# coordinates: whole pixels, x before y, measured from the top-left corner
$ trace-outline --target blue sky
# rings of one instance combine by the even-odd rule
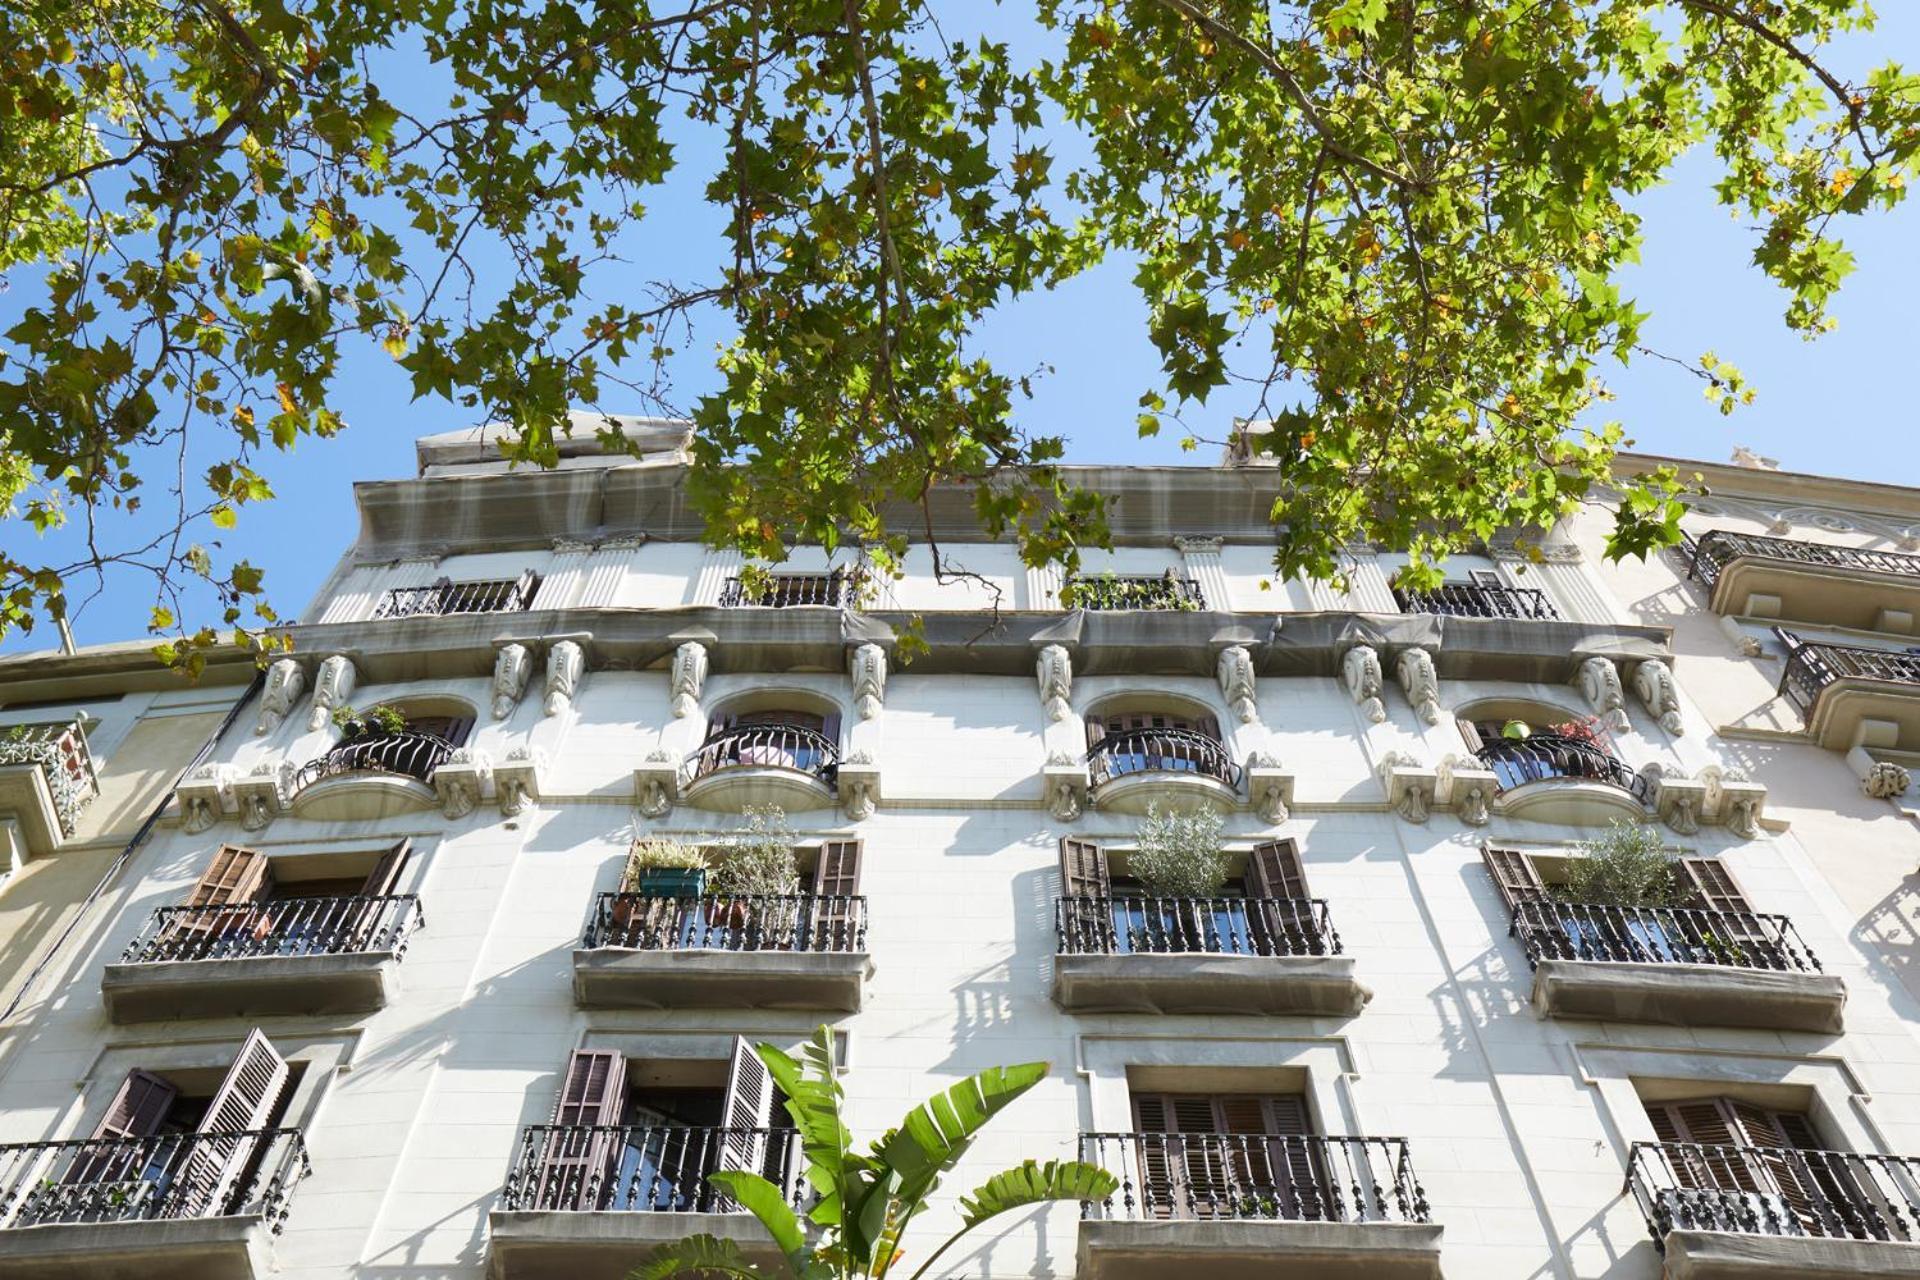
[[[1699,383],[1679,369],[1644,360],[1608,376],[1619,397],[1609,410],[1642,450],[1719,462],[1742,443],[1794,470],[1920,486],[1920,422],[1913,406],[1912,371],[1920,359],[1920,201],[1843,230],[1859,265],[1834,307],[1839,330],[1810,344],[1788,332],[1780,321],[1785,298],[1748,265],[1754,236],[1711,202],[1712,157],[1696,153],[1641,204],[1647,239],[1642,262],[1623,277],[1624,291],[1652,316],[1642,335],[1647,345],[1686,358],[1710,349],[1744,369],[1757,391],[1756,403],[1725,419],[1703,399]],[[995,317],[982,336],[983,351],[1011,372],[1051,365],[1020,412],[1029,430],[1066,436],[1069,462],[1188,463],[1211,461],[1213,450],[1183,454],[1174,434],[1140,441],[1133,425],[1137,395],[1153,383],[1158,361],[1144,336],[1143,314],[1124,262],[1110,262],[1050,294],[1029,298]],[[351,481],[411,474],[416,436],[471,424],[445,403],[411,403],[406,379],[377,347],[355,351],[345,366],[340,406],[351,429],[332,441],[303,441],[293,453],[264,459],[278,500],[246,511],[233,532],[195,531],[263,567],[272,598],[284,614],[301,609],[356,533]],[[85,603],[73,626],[82,644],[143,636],[151,597],[143,581],[116,581]],[[1920,4],[1883,5],[1877,33],[1833,52],[1832,62],[1847,73],[1890,57],[1920,63]],[[711,237],[711,223],[693,201],[683,209],[664,204],[643,245],[658,261],[681,257],[686,243]],[[687,402],[713,382],[705,352],[693,350],[677,366],[677,387]],[[1224,436],[1236,406],[1220,397],[1188,421],[1203,435]],[[626,282],[614,273],[604,282],[608,296],[649,277],[643,252]],[[0,293],[0,329],[24,305],[28,289]],[[44,631],[7,641],[7,650],[45,647],[54,637]],[[703,185],[696,162],[683,180]]]

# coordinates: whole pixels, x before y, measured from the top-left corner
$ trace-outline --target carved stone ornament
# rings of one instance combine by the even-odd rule
[[[1608,659],[1596,656],[1587,658],[1581,663],[1576,676],[1576,683],[1584,698],[1610,729],[1623,732],[1631,727],[1625,711],[1625,696],[1617,667]]]
[[[1876,761],[1862,780],[1863,793],[1871,798],[1892,799],[1906,794],[1911,784],[1910,770],[1890,761]]]
[[[1450,754],[1442,760],[1437,770],[1436,802],[1443,804],[1469,826],[1484,826],[1490,821],[1492,800],[1498,791],[1498,777],[1476,757]]]
[[[1277,825],[1289,819],[1295,784],[1295,777],[1285,769],[1278,758],[1268,754],[1256,752],[1248,757],[1246,772],[1250,802],[1263,821],[1270,825]]]
[[[1426,649],[1410,648],[1400,654],[1397,663],[1398,682],[1406,697],[1424,723],[1434,726],[1440,722],[1442,711],[1439,699],[1438,679],[1431,654]]]
[[[1707,793],[1707,784],[1687,777],[1676,767],[1655,762],[1642,767],[1639,774],[1651,782],[1653,801],[1657,816],[1671,829],[1682,835],[1693,835],[1698,833]]]
[[[1678,702],[1677,687],[1670,668],[1662,660],[1651,659],[1638,663],[1633,672],[1633,681],[1636,692],[1648,712],[1656,718],[1664,729],[1675,737],[1683,736],[1683,725]]]
[[[681,644],[675,651],[671,671],[671,711],[676,718],[684,718],[697,713],[709,670],[709,657],[706,647],[699,642],[689,641]]]
[[[1430,816],[1436,784],[1436,772],[1422,768],[1416,759],[1404,752],[1390,751],[1381,758],[1376,770],[1378,778],[1386,792],[1389,804],[1402,819],[1415,824],[1424,824]]]
[[[1217,554],[1221,552],[1225,540],[1218,536],[1199,536],[1177,535],[1172,538],[1172,545],[1184,555],[1205,554]]]
[[[1743,838],[1753,838],[1759,835],[1759,820],[1767,794],[1765,786],[1752,781],[1745,771],[1738,768],[1710,765],[1700,770],[1699,781],[1704,790],[1701,806],[1702,820],[1716,821]]]
[[[1047,805],[1053,817],[1063,823],[1076,821],[1085,810],[1090,782],[1086,765],[1067,752],[1054,752],[1043,768],[1043,783]]]
[[[1234,645],[1221,650],[1217,665],[1217,679],[1223,695],[1242,723],[1252,723],[1257,716],[1257,705],[1255,697],[1256,677],[1250,653],[1245,646]]]
[[[1049,719],[1056,722],[1067,719],[1071,713],[1072,664],[1068,651],[1061,645],[1047,645],[1037,655],[1036,672],[1040,697]]]
[[[540,749],[522,745],[513,749],[494,771],[496,799],[501,814],[511,817],[518,816],[530,810],[540,795],[539,777],[545,766],[544,754]]]
[[[265,680],[255,732],[258,736],[271,733],[290,715],[305,685],[305,675],[299,663],[292,658],[281,658],[269,666]]]
[[[290,763],[261,762],[250,773],[234,780],[233,789],[243,828],[253,833],[262,830],[286,807],[289,782],[293,767]]]
[[[497,655],[492,682],[491,709],[494,720],[502,720],[509,717],[524,693],[529,681],[532,665],[530,656],[525,646],[516,642],[501,647]]]
[[[851,821],[863,821],[873,816],[881,797],[880,769],[873,761],[871,755],[862,750],[851,754],[842,761],[837,774],[836,787],[843,809]]]
[[[332,655],[320,664],[316,675],[307,727],[311,732],[320,730],[329,725],[334,710],[348,705],[356,684],[357,672],[351,660],[343,655]]]
[[[849,657],[849,668],[856,708],[862,719],[872,720],[883,708],[888,670],[886,651],[879,644],[863,644],[852,650]]]
[[[233,766],[218,762],[209,762],[199,766],[177,791],[182,829],[191,834],[199,834],[209,829],[227,813],[237,811],[232,782]]]
[[[1386,720],[1387,715],[1381,696],[1383,685],[1381,666],[1377,653],[1371,646],[1357,645],[1347,651],[1342,660],[1342,678],[1352,698],[1371,722],[1380,723]]]
[[[635,768],[635,785],[636,803],[641,813],[650,818],[660,818],[670,812],[678,797],[680,764],[671,751],[661,747],[651,751],[644,762]]]
[[[465,818],[478,806],[493,775],[491,760],[485,752],[466,747],[456,749],[432,774],[432,784],[441,802],[443,814],[449,819]]]
[[[548,655],[544,695],[544,711],[547,716],[559,715],[569,709],[576,694],[584,669],[584,653],[580,645],[573,641],[560,641],[553,645]]]

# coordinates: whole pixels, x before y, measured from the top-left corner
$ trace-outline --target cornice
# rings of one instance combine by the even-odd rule
[[[1789,507],[1827,507],[1844,512],[1876,515],[1898,522],[1920,522],[1920,488],[1794,472],[1769,470],[1640,453],[1621,453],[1614,460],[1614,473],[1624,477],[1644,475],[1664,466],[1674,467],[1685,479],[1697,474],[1708,490],[1708,501],[1723,495]]]

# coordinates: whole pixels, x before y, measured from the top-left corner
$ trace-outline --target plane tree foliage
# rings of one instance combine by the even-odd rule
[[[995,311],[1115,257],[1130,263],[1159,368],[1113,368],[1140,388],[1138,429],[1198,439],[1242,418],[1272,424],[1239,443],[1280,470],[1275,574],[1338,577],[1346,545],[1365,539],[1413,552],[1407,585],[1431,585],[1445,556],[1509,528],[1541,530],[1595,493],[1625,435],[1596,406],[1608,361],[1652,357],[1619,279],[1641,240],[1632,202],[1696,146],[1718,157],[1715,197],[1734,214],[1792,329],[1817,335],[1852,261],[1839,238],[1847,220],[1900,202],[1920,146],[1920,86],[1896,64],[1845,77],[1826,62],[1832,40],[1872,25],[1863,0],[1040,0],[997,16],[1029,30],[1005,43],[958,29],[975,11],[924,0],[143,0],[17,0],[0,11],[0,262],[10,294],[0,362],[0,629],[59,615],[109,567],[151,576],[155,628],[183,658],[232,625],[257,638],[273,617],[260,570],[218,542],[248,505],[271,499],[267,456],[341,431],[342,358],[377,345],[450,420],[517,423],[509,458],[551,466],[579,408],[686,413],[697,423],[693,493],[711,540],[771,563],[798,542],[862,546],[883,571],[932,534],[920,515],[930,486],[967,485],[987,530],[1015,540],[1029,563],[1065,562],[1106,539],[1106,507],[1058,466],[1064,442],[1021,418],[1034,367],[1004,368],[981,353]],[[1612,554],[1641,554],[1677,539],[1681,476],[1623,481]],[[719,234],[634,264],[662,192],[702,202]],[[1709,356],[1679,359],[1725,409],[1751,394],[1738,370]],[[681,399],[687,362],[717,360],[705,393]]]

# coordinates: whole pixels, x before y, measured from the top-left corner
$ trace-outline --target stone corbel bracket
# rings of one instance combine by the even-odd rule
[[[549,717],[561,714],[571,707],[585,672],[585,650],[577,640],[561,640],[554,643],[548,652],[544,692],[544,712]]]
[[[541,778],[545,765],[544,753],[538,748],[521,746],[510,752],[506,759],[494,767],[494,782],[497,802],[501,813],[507,816],[517,816],[530,810],[541,795]]]
[[[677,718],[685,718],[698,713],[710,664],[709,654],[706,645],[696,641],[688,641],[679,645],[675,651],[671,671],[671,712]]]
[[[1040,698],[1049,720],[1055,722],[1063,721],[1071,715],[1072,663],[1070,653],[1063,645],[1049,644],[1040,650],[1036,659],[1036,676]]]
[[[1218,658],[1216,672],[1218,683],[1224,697],[1242,723],[1251,723],[1257,718],[1256,675],[1250,651],[1244,645],[1231,645],[1222,649]]]
[[[1639,773],[1651,783],[1651,797],[1656,816],[1671,829],[1682,835],[1692,835],[1698,833],[1705,808],[1708,787],[1704,782],[1687,777],[1676,768],[1655,763],[1643,767]]]
[[[1296,776],[1284,767],[1276,757],[1255,752],[1247,761],[1246,774],[1250,802],[1263,821],[1272,826],[1288,821],[1295,794]]]
[[[1877,760],[1864,747],[1856,746],[1847,753],[1846,761],[1861,779],[1862,791],[1867,797],[1894,801],[1907,794],[1911,786],[1911,771],[1896,762]]]
[[[1498,776],[1474,756],[1448,755],[1436,769],[1435,806],[1451,812],[1470,826],[1485,826],[1490,820],[1493,801],[1498,792]]]
[[[1625,697],[1618,669],[1610,659],[1594,656],[1581,661],[1574,681],[1585,699],[1608,728],[1621,733],[1631,728],[1625,709]]]
[[[1086,763],[1063,753],[1054,753],[1043,766],[1042,779],[1047,805],[1054,818],[1062,822],[1076,821],[1087,808],[1090,789],[1090,776]]]
[[[1721,825],[1742,838],[1756,838],[1760,832],[1759,823],[1766,801],[1767,787],[1752,781],[1742,770],[1711,765],[1702,770],[1699,779],[1705,791],[1701,809],[1702,820]]]
[[[336,654],[321,662],[316,674],[307,725],[308,731],[317,731],[328,727],[334,712],[348,705],[357,682],[357,670],[351,659],[344,655]]]
[[[1439,725],[1442,716],[1438,680],[1432,656],[1427,650],[1418,647],[1405,650],[1398,657],[1396,667],[1398,682],[1404,694],[1423,722],[1429,725]]]
[[[634,771],[635,793],[636,804],[643,815],[653,819],[667,815],[679,798],[680,760],[665,748],[656,748]]]
[[[287,810],[289,805],[290,778],[293,768],[290,762],[280,763],[262,762],[250,773],[233,778],[232,786],[233,796],[243,828],[249,831],[264,830],[275,817]]]
[[[866,643],[853,648],[848,655],[849,672],[856,708],[862,720],[870,720],[876,717],[883,708],[888,672],[888,659],[885,649],[877,643]]]
[[[274,731],[291,713],[305,685],[305,674],[299,663],[291,658],[282,658],[272,663],[268,669],[263,689],[258,717],[254,731],[256,735],[265,735]]]
[[[1632,680],[1636,693],[1650,715],[1654,716],[1666,731],[1676,737],[1683,736],[1683,725],[1679,707],[1677,688],[1672,672],[1665,662],[1657,659],[1650,659],[1638,663],[1633,670]]]
[[[880,766],[865,752],[854,752],[842,761],[837,771],[836,788],[843,808],[849,820],[862,821],[872,816],[882,798]]]
[[[1357,643],[1346,651],[1341,662],[1342,679],[1355,704],[1359,706],[1370,722],[1378,724],[1386,721],[1387,715],[1381,696],[1383,685],[1381,664],[1376,650],[1371,646]]]
[[[1405,821],[1423,825],[1430,815],[1438,787],[1438,775],[1436,770],[1421,765],[1405,752],[1391,751],[1382,757],[1376,768],[1376,776],[1384,789],[1389,806]]]
[[[206,831],[223,818],[238,814],[239,808],[234,789],[234,767],[226,763],[209,762],[198,767],[176,790],[179,821],[185,832],[196,834]]]
[[[532,668],[531,656],[523,643],[509,643],[501,646],[497,653],[492,682],[491,701],[491,715],[496,720],[503,720],[509,717],[523,696],[529,682]]]
[[[493,786],[494,772],[492,761],[486,752],[474,748],[462,747],[456,749],[449,758],[435,769],[432,776],[433,787],[441,802],[443,814],[449,819],[462,819],[474,811]]]

